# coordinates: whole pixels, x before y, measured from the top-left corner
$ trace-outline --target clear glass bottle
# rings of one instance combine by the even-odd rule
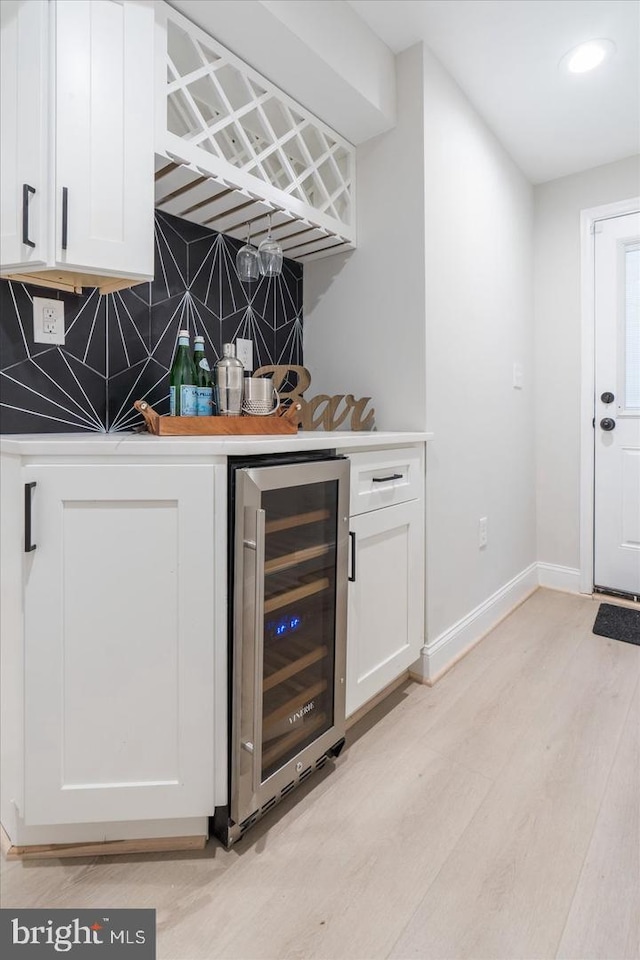
[[[177,347],[170,373],[170,415],[175,416],[197,416],[197,383],[196,370],[190,352],[190,338],[188,330],[180,330]]]
[[[213,391],[210,367],[205,355],[204,344],[204,337],[197,335],[194,339],[194,354],[193,358],[196,371],[197,399],[197,416],[212,416],[215,412],[213,404]]]

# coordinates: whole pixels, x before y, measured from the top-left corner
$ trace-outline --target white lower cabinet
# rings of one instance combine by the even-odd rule
[[[24,555],[24,792],[20,814],[26,825],[145,820],[207,816],[214,807],[213,756],[214,514],[213,465],[153,464],[92,465],[62,464],[24,467],[22,475],[32,498],[32,540],[36,548]]]
[[[224,456],[187,460],[183,455],[75,456],[63,449],[46,457],[9,450],[0,457],[1,670],[0,797],[3,825],[14,846],[205,835],[208,815],[227,800],[227,593],[226,578],[227,466]],[[347,717],[354,714],[418,659],[424,635],[424,448],[422,444],[351,453],[351,569],[354,579],[349,584],[346,696]]]
[[[421,456],[418,450],[381,451],[378,464],[374,454],[352,456],[352,505],[356,496],[361,504],[392,502],[391,506],[381,506],[351,517],[351,563],[348,619],[346,713],[348,718],[398,677],[418,658],[424,639],[424,598],[425,586],[423,481],[421,477]],[[371,499],[366,496],[366,484],[370,485]],[[404,497],[414,497],[399,503],[393,501]]]

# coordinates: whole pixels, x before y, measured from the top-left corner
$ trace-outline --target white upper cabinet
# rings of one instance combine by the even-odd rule
[[[0,7],[0,63],[1,73],[0,96],[0,261],[3,265],[36,267],[46,264],[47,168],[47,71],[48,0],[25,2],[18,0],[2,0]]]
[[[156,151],[159,157],[156,174],[156,204],[160,209],[245,240],[247,223],[251,223],[253,238],[258,242],[267,232],[268,214],[272,215],[273,232],[288,257],[304,261],[355,247],[355,147],[166,3],[157,3],[156,95]]]
[[[2,181],[3,215],[8,212],[7,236],[2,238],[2,274],[67,290],[86,285],[98,286],[105,292],[153,278],[153,89],[154,9],[150,3],[113,0],[59,0],[47,4],[36,0],[2,3]],[[23,216],[23,195],[27,205]]]
[[[111,0],[60,0],[56,4],[56,220],[60,228],[56,232],[56,261],[83,269],[152,276],[153,269],[153,11],[145,6]],[[67,198],[65,231],[65,189]]]

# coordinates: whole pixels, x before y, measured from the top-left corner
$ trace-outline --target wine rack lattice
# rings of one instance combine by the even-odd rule
[[[166,79],[161,107],[167,128],[162,132],[161,155],[185,170],[165,183],[156,198],[159,208],[240,237],[250,222],[259,231],[266,227],[266,214],[276,212],[287,236],[296,236],[300,230],[289,231],[294,222],[306,229],[299,255],[291,244],[288,255],[298,258],[355,244],[354,176],[356,155],[354,147],[176,11],[166,5],[160,5],[165,28],[163,32]],[[164,165],[162,178],[177,169]],[[167,184],[179,185],[167,194]],[[216,220],[225,219],[221,227]]]

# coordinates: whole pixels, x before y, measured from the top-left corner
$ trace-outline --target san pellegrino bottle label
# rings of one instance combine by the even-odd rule
[[[197,416],[197,389],[198,379],[196,369],[189,350],[189,331],[182,330],[179,334],[176,352],[170,373],[170,413],[174,416]]]
[[[196,390],[197,397],[196,402],[196,416],[213,416],[213,392],[211,387],[197,387]]]
[[[198,388],[193,385],[182,385],[180,388],[180,404],[181,416],[198,416]]]
[[[196,369],[197,396],[196,407],[196,416],[212,416],[214,412],[213,405],[213,391],[211,381],[211,377],[209,364],[204,353],[204,337],[195,337],[194,361]]]

